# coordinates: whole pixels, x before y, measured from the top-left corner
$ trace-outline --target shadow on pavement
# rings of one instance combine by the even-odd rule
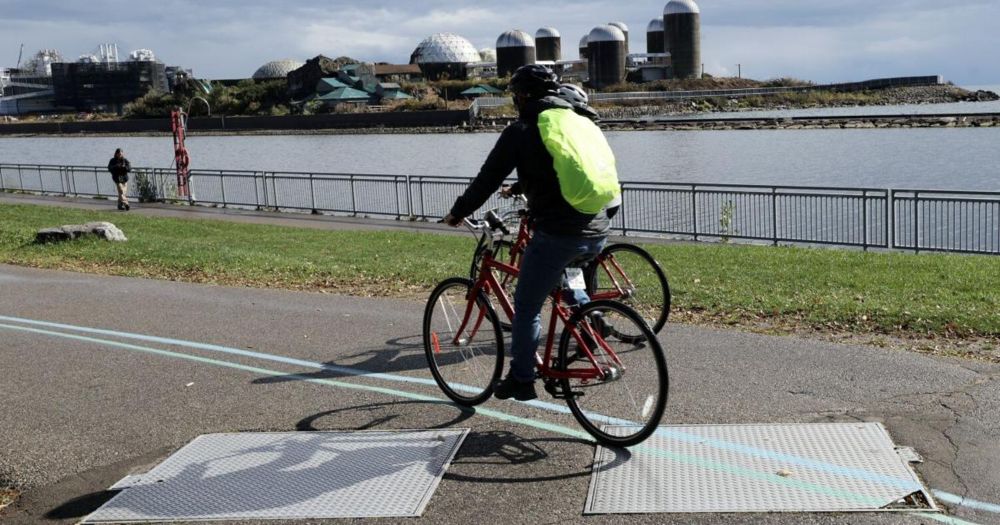
[[[264,377],[253,380],[251,384],[271,384],[314,379],[332,379],[378,373],[395,373],[429,369],[423,348],[422,336],[409,336],[388,340],[383,347],[374,348],[341,357],[337,360],[324,363],[325,369],[308,372],[277,376]]]
[[[392,412],[393,408],[406,407],[420,413],[422,418],[428,418],[431,414],[428,409],[433,407],[451,409],[456,412],[455,417],[442,423],[421,426],[426,429],[442,429],[455,426],[465,421],[475,415],[475,409],[463,407],[444,401],[402,401],[398,402],[385,402],[337,409],[319,413],[302,419],[295,426],[296,431],[351,430],[395,430],[399,428],[385,428],[388,424],[406,416],[398,412]],[[325,420],[340,424],[346,415],[360,415],[368,414],[371,418],[367,422],[345,426],[324,426],[321,422]],[[411,429],[412,425],[404,425],[402,428]]]

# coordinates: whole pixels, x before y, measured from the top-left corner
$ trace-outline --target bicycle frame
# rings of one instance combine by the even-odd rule
[[[572,312],[561,302],[559,290],[554,290],[550,296],[553,302],[552,314],[549,319],[544,357],[539,357],[536,351],[536,366],[543,378],[550,379],[596,379],[607,380],[608,372],[601,367],[577,328],[569,323]],[[476,297],[481,293],[494,295],[508,319],[513,322],[514,310],[506,291],[494,274],[494,270],[512,277],[518,277],[519,268],[506,263],[495,260],[491,250],[486,250],[479,272],[479,276],[472,289],[460,327],[456,332],[455,344],[459,343],[459,334],[463,334],[471,320]],[[590,369],[557,370],[552,367],[557,319],[570,330],[572,336],[591,364]],[[595,333],[589,324],[584,324],[587,334],[616,364],[624,370],[624,365],[602,337]],[[480,309],[472,331],[472,336],[480,329],[485,318],[485,313]],[[491,232],[486,230],[480,240],[481,246],[489,238],[492,244]],[[525,232],[526,221],[522,221],[521,233]]]
[[[602,293],[591,294],[591,300],[610,299],[614,300],[631,297],[635,288],[634,284],[615,259],[610,257],[606,259],[603,255],[599,255],[593,262],[594,271],[602,270],[606,273],[613,288]],[[521,218],[516,239],[511,246],[509,257],[509,266],[519,265],[519,260],[532,236],[530,224],[530,217],[522,210],[520,214]],[[515,272],[512,277],[517,277]]]

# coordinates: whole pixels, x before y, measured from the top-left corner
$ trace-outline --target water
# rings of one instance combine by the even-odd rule
[[[621,179],[628,181],[703,183],[1000,191],[1000,128],[929,129],[703,131],[648,131],[607,133],[617,157]],[[473,177],[499,136],[492,133],[470,134],[249,136],[190,136],[188,143],[195,168],[204,169],[421,175]],[[117,147],[122,147],[134,166],[168,168],[172,161],[172,140],[168,137],[36,137],[32,138],[0,138],[0,163],[104,166]]]

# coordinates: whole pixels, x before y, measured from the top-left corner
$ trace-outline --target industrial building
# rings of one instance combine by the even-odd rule
[[[589,83],[592,88],[599,89],[619,84],[625,81],[626,73],[626,38],[624,34],[618,27],[611,25],[605,25],[594,28],[588,35],[588,45]]]
[[[702,74],[700,20],[700,9],[694,0],[672,0],[665,6],[663,15],[666,39],[666,48],[671,56],[672,76],[679,79],[700,78]]]
[[[271,61],[258,68],[252,76],[252,79],[262,81],[262,80],[285,79],[289,73],[305,65],[302,61],[291,59],[277,60]]]
[[[523,31],[515,29],[505,32],[499,36],[496,44],[497,56],[497,74],[501,77],[511,76],[519,67],[536,63],[536,47],[534,39]]]
[[[617,28],[622,31],[625,38],[625,50],[627,55],[630,51],[629,42],[629,29],[627,25],[623,22],[611,22],[607,24]]]
[[[557,29],[550,27],[546,27],[538,30],[535,35],[536,51],[536,60],[540,62],[555,62],[562,59],[562,52],[561,35]]]
[[[138,49],[131,52],[126,60],[119,61],[117,44],[101,44],[97,52],[82,55],[74,62],[66,61],[58,51],[45,49],[38,52],[21,67],[6,71],[0,90],[0,113],[9,115],[66,111],[101,111],[122,112],[125,105],[144,95],[151,90],[165,92],[170,89],[166,67],[149,49]],[[171,72],[174,77],[190,75],[190,71],[175,66]]]
[[[481,61],[480,53],[469,41],[462,36],[450,33],[438,33],[427,38],[420,43],[411,55],[410,63],[419,65],[420,69],[428,80],[452,79],[466,79],[468,75],[468,65],[477,63]]]

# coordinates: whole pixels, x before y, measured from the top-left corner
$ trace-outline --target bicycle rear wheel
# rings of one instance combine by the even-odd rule
[[[589,266],[588,293],[594,300],[608,299],[620,301],[637,311],[648,324],[654,333],[660,333],[668,318],[671,301],[668,281],[661,267],[651,255],[640,247],[629,244],[614,244],[604,248],[595,263]],[[638,337],[638,333],[621,333],[621,337]]]
[[[504,341],[497,316],[489,301],[482,293],[472,301],[469,319],[459,334],[466,312],[470,306],[469,296],[474,283],[464,278],[451,278],[440,283],[431,294],[425,309],[423,327],[423,339],[426,358],[435,381],[447,396],[460,405],[473,406],[486,401],[493,394],[493,385],[502,372]]]
[[[571,318],[570,323],[577,331],[588,334],[583,337],[583,345],[590,350],[597,364],[605,373],[605,379],[561,379],[561,386],[572,414],[588,433],[604,445],[620,447],[632,446],[641,442],[654,432],[662,419],[668,397],[669,381],[666,361],[661,347],[654,333],[634,310],[618,302],[602,300],[589,303]],[[595,363],[580,349],[581,344],[568,328],[562,332],[558,352],[558,369],[570,371],[591,370]],[[628,338],[618,336],[619,332],[642,335]]]

